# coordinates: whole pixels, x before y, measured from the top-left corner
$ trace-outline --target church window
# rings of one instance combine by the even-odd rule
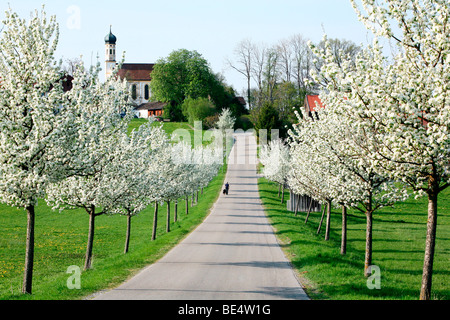
[[[145,85],[144,90],[145,101],[146,100],[150,99],[149,98],[149,85]]]
[[[132,87],[132,98],[134,101],[137,97],[137,88],[136,84],[133,84]]]

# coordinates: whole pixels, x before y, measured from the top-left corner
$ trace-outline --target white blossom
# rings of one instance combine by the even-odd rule
[[[59,147],[67,131],[72,115],[70,109],[61,109],[64,99],[64,95],[61,83],[63,76],[59,65],[54,59],[54,54],[59,37],[58,26],[53,16],[48,21],[45,13],[35,13],[29,22],[21,19],[10,8],[6,13],[0,41],[0,201],[18,207],[36,206],[38,199],[44,196],[45,188],[49,181],[60,179],[63,166],[57,165],[64,156]]]
[[[231,110],[229,109],[224,109],[219,116],[219,118],[216,124],[217,129],[223,132],[223,136],[225,136],[224,132],[228,129],[233,129],[235,124],[236,119],[232,114]]]
[[[281,185],[286,186],[287,184],[288,175],[290,170],[290,159],[289,148],[281,139],[271,140],[268,145],[264,145],[260,150],[260,161],[263,165],[262,173],[264,177],[271,181],[277,182]]]

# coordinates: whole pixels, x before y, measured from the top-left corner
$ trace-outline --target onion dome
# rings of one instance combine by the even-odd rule
[[[110,32],[107,36],[106,34],[105,41],[105,43],[108,44],[116,44],[117,39],[115,35],[112,34],[111,29],[110,27]]]

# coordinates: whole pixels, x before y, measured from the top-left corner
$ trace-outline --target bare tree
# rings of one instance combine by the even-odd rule
[[[246,78],[247,82],[247,101],[250,109],[252,108],[251,89],[252,68],[252,64],[253,52],[255,47],[253,43],[249,39],[245,39],[240,42],[236,47],[234,51],[236,59],[236,62],[233,62],[227,59],[227,63],[231,68],[235,70],[241,74]]]
[[[65,72],[69,75],[73,76],[78,66],[79,66],[83,64],[82,60],[79,58],[75,58],[71,59],[66,59],[65,62],[62,67]]]
[[[267,92],[267,99],[272,103],[274,99],[274,91],[276,86],[279,79],[278,74],[279,76],[279,71],[278,67],[279,65],[278,60],[279,62],[279,56],[278,52],[275,48],[271,48],[266,51],[266,61],[264,76],[264,80]]]
[[[292,60],[293,58],[292,67],[292,76],[300,92],[301,89],[306,90],[310,89],[304,80],[311,78],[309,74],[312,66],[313,54],[309,47],[306,39],[304,39],[302,35],[296,34],[290,38],[289,44],[290,44],[292,52]]]
[[[290,40],[282,39],[276,47],[277,48],[280,73],[285,76],[281,78],[285,82],[291,82],[291,76],[293,72],[294,58],[293,58],[295,51],[293,50],[293,46]]]
[[[255,97],[256,101],[256,107],[260,107],[264,99],[263,91],[264,86],[263,81],[264,83],[264,70],[266,62],[266,44],[260,44],[259,46],[255,45],[254,48],[252,58],[253,56],[253,62],[251,72],[252,77],[257,85],[257,96]]]

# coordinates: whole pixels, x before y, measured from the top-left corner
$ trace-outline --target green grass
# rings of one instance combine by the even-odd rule
[[[381,289],[367,289],[367,279],[363,276],[365,245],[365,216],[357,211],[349,211],[347,251],[346,255],[340,255],[341,223],[341,209],[333,209],[332,214],[330,241],[324,241],[324,224],[320,235],[316,235],[321,213],[311,213],[308,223],[305,225],[305,213],[299,213],[296,218],[293,212],[286,211],[286,203],[281,204],[277,194],[278,190],[276,185],[261,177],[259,181],[260,194],[268,216],[276,231],[277,236],[286,254],[304,283],[308,293],[312,299],[354,300],[385,299],[394,300],[414,300],[419,298],[423,265],[427,217],[427,198],[421,198],[415,201],[413,197],[405,202],[396,204],[394,208],[388,207],[375,213],[373,227],[373,259],[372,264],[380,267],[381,279]],[[438,221],[436,247],[434,258],[432,299],[443,300],[450,300],[450,187],[440,194],[438,206]]]
[[[185,215],[184,200],[178,204],[178,221],[173,223],[173,203],[171,207],[171,232],[166,234],[166,205],[159,207],[157,237],[155,241],[151,241],[154,208],[150,206],[138,215],[132,218],[132,227],[130,248],[128,254],[123,254],[126,229],[126,217],[117,215],[97,217],[93,253],[93,269],[82,273],[81,278],[81,289],[68,290],[66,282],[71,275],[66,273],[68,267],[74,265],[83,269],[88,229],[88,214],[83,210],[69,210],[61,213],[52,211],[42,200],[36,208],[35,251],[33,283],[33,295],[21,295],[21,289],[25,256],[26,224],[26,215],[24,210],[13,208],[0,204],[0,299],[5,300],[21,299],[52,300],[82,299],[100,290],[116,286],[144,267],[158,260],[203,221],[208,214],[220,192],[226,172],[219,170],[219,174],[204,191],[203,195],[199,195],[199,203],[193,207],[189,207],[189,214]]]

